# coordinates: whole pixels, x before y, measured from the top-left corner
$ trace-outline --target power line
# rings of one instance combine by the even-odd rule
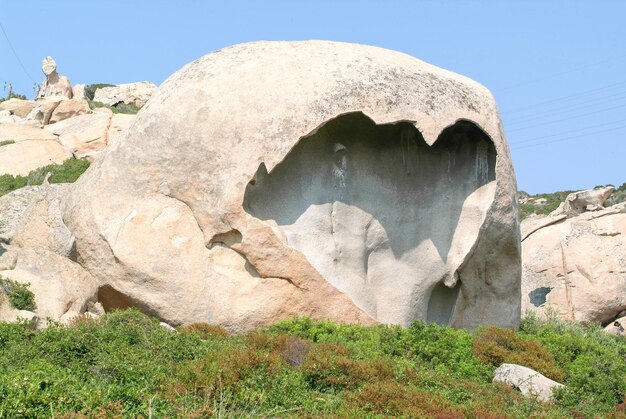
[[[567,101],[570,99],[588,95],[591,94],[597,94],[605,90],[613,89],[614,87],[619,86],[626,85],[626,80],[621,82],[615,83],[610,85],[606,85],[598,88],[591,89],[573,94],[552,99],[545,101],[540,102],[511,109],[506,112],[509,113],[516,113],[522,110],[532,108],[534,109],[538,107],[556,102]]]
[[[579,133],[580,131],[584,131],[597,128],[616,124],[626,122],[626,119],[618,120],[606,123],[598,124],[572,130],[564,131],[557,133],[523,140],[519,141],[509,142],[513,146],[517,146],[521,144],[532,143],[536,141],[541,140],[548,138],[557,137],[568,134],[573,133]],[[593,132],[583,135],[591,135],[595,133]]]
[[[600,65],[605,64],[609,62],[621,59],[626,57],[626,55],[621,56],[609,58],[582,66],[561,72],[548,75],[529,80],[512,85],[502,88],[498,89],[494,89],[493,92],[501,92],[532,84],[550,79],[582,70]]]
[[[533,144],[528,144],[517,147],[512,146],[510,150],[517,150],[529,148],[558,142],[567,141],[573,139],[585,137],[601,133],[611,132],[619,130],[626,129],[626,125],[616,127],[609,129],[596,131],[594,132],[577,135],[555,140],[544,142]]]
[[[27,76],[33,83],[37,84],[37,83],[29,73],[19,57],[10,40],[1,22],[0,23],[0,29],[1,29],[8,44],[14,55],[24,72]]]
[[[508,130],[508,132],[514,132],[521,131],[551,124],[569,120],[586,116],[600,113],[620,108],[626,107],[626,103],[613,107],[600,109],[596,111],[587,113],[579,114],[564,118],[552,120],[537,124],[513,129],[514,130]]]
[[[560,107],[546,110],[524,116],[515,117],[511,119],[507,118],[506,122],[508,126],[515,125],[529,121],[551,117],[563,113],[569,113],[577,110],[597,107],[598,104],[608,104],[612,102],[618,101],[626,96],[626,91],[623,91],[612,94],[599,97],[582,102],[574,103]]]

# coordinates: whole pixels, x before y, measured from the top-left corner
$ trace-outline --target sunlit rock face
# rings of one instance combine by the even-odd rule
[[[173,74],[146,104],[127,133],[113,142],[67,194],[62,216],[76,240],[76,260],[98,280],[105,307],[135,306],[174,325],[200,321],[221,325],[233,331],[250,330],[297,314],[346,322],[407,324],[418,319],[469,328],[485,323],[516,327],[520,316],[520,250],[513,168],[495,103],[489,92],[479,84],[400,53],[368,46],[320,41],[262,42],[238,45],[206,55]]]

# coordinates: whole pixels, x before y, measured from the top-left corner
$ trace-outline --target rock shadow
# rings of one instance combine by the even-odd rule
[[[436,289],[436,301],[445,302],[446,308],[428,307],[430,297],[437,284],[450,274],[445,268],[466,200],[481,187],[495,180],[496,150],[486,133],[470,121],[461,120],[444,130],[431,147],[411,122],[401,122],[378,125],[360,111],[341,115],[327,122],[312,134],[301,139],[270,174],[263,163],[245,189],[244,210],[256,218],[275,221],[289,246],[301,251],[319,272],[338,289],[348,293],[356,304],[381,321],[407,323],[417,318],[427,319],[426,311],[434,313],[434,321],[447,322],[455,305],[458,288],[450,290],[452,298],[443,298],[445,290]],[[489,200],[475,204],[485,212],[493,200],[493,195]],[[400,298],[399,307],[394,308],[393,298]]]

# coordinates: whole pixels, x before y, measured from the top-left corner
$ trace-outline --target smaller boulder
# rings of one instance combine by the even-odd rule
[[[113,106],[119,103],[131,104],[140,107],[144,106],[153,94],[157,87],[156,85],[150,82],[145,81],[141,82],[122,84],[116,86],[99,88],[95,92],[94,97],[94,101],[103,103],[110,106]]]
[[[74,117],[79,115],[91,113],[88,102],[84,99],[71,99],[60,102],[58,106],[53,111],[49,120],[49,124],[53,124],[60,121]]]
[[[49,124],[50,119],[54,111],[59,104],[67,98],[64,97],[52,96],[54,97],[47,97],[38,99],[34,107],[30,113],[26,117],[27,120],[37,121],[41,125],[45,125]]]
[[[607,325],[604,329],[605,332],[618,336],[626,336],[626,315],[615,320]]]
[[[564,387],[564,385],[548,378],[534,370],[517,364],[508,364],[504,363],[495,370],[493,382],[498,382],[510,385],[519,390],[526,396],[531,397],[535,397],[539,400],[544,401],[549,401],[552,396],[554,388]]]
[[[106,112],[97,112],[90,114],[85,114],[46,126],[44,129],[59,136],[59,142],[69,150],[78,158],[86,158],[92,161],[98,153],[104,149],[108,143],[108,138],[107,134],[113,113],[107,109]]]
[[[38,140],[30,140],[7,145],[0,147],[0,175],[5,174],[25,176],[31,171],[38,168],[52,164],[61,164],[67,159],[71,158],[72,154],[56,141]]]
[[[31,100],[25,100],[16,98],[12,98],[0,103],[0,110],[9,111],[13,115],[24,118],[31,112],[35,105],[35,102]]]

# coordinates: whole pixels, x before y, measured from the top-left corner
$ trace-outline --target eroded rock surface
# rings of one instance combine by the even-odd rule
[[[124,140],[112,143],[69,191],[62,217],[76,238],[77,261],[98,279],[104,308],[133,305],[174,325],[203,321],[223,326],[232,331],[249,330],[295,314],[351,322],[379,321],[404,324],[419,318],[469,328],[482,323],[516,326],[520,315],[520,254],[513,169],[495,103],[487,90],[473,81],[396,52],[352,44],[313,41],[309,42],[263,42],[239,45],[208,55],[184,67],[165,82],[137,116]]]

